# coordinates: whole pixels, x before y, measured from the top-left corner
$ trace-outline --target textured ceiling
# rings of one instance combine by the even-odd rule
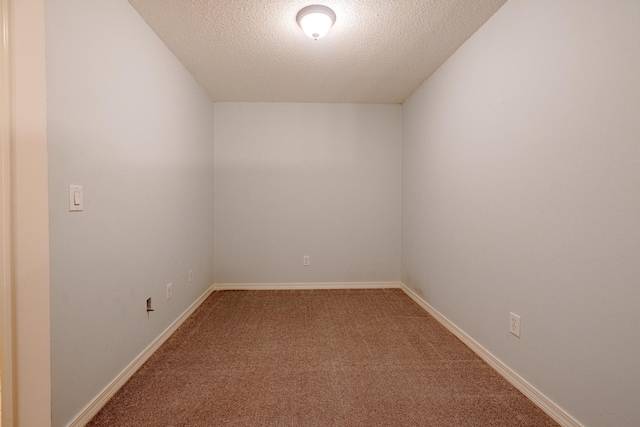
[[[207,91],[214,101],[371,103],[401,103],[474,33],[507,0],[317,0],[176,0],[129,0],[132,5]],[[332,8],[337,16],[336,22],[327,36],[316,41],[307,37],[297,25],[296,13],[309,4],[323,4]]]

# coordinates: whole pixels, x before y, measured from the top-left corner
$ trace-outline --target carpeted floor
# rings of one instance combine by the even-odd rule
[[[400,290],[230,291],[215,292],[201,306],[106,405],[88,425],[95,426],[296,426],[556,426],[554,422],[432,318]]]

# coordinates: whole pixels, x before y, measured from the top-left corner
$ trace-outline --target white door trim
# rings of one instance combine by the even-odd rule
[[[0,354],[2,425],[9,426],[13,425],[13,415],[14,411],[13,398],[13,319],[12,240],[12,196],[12,132],[13,124],[11,104],[12,94],[11,73],[10,26],[10,0],[0,0],[0,172],[0,307],[1,311],[0,322],[0,334],[1,350]]]

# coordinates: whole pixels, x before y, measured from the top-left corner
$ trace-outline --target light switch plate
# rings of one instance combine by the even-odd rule
[[[76,185],[69,185],[69,211],[73,212],[76,211],[83,211],[83,193],[82,186]]]

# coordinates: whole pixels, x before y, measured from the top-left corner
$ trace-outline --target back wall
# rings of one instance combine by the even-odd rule
[[[398,281],[400,277],[400,199],[401,177],[401,105],[250,103],[216,103],[214,198],[215,283],[277,283]],[[310,266],[303,266],[304,255],[310,256]]]

